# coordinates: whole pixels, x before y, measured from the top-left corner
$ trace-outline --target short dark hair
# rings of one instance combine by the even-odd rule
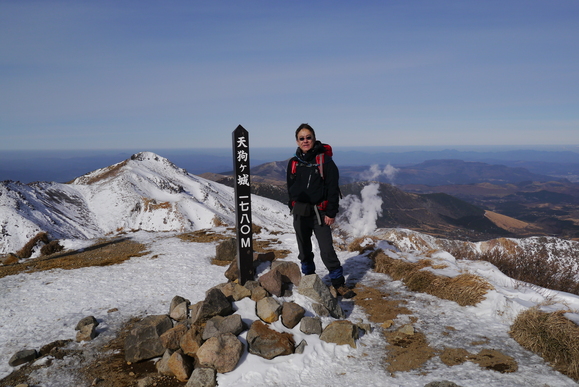
[[[307,123],[302,123],[297,129],[295,133],[296,141],[298,138],[298,134],[302,129],[306,129],[310,131],[312,134],[314,138],[314,140],[316,139],[316,135],[314,129]]]

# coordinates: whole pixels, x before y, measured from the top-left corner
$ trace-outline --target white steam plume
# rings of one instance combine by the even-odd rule
[[[374,231],[377,227],[376,222],[378,218],[382,213],[382,199],[379,195],[379,184],[373,183],[361,189],[361,199],[354,195],[349,195],[345,197],[340,206],[344,209],[344,217],[347,219],[342,219],[343,228],[355,237],[367,235]]]
[[[361,181],[370,181],[375,180],[379,177],[383,175],[391,182],[393,181],[396,175],[399,171],[399,169],[394,167],[390,164],[386,165],[382,171],[379,166],[380,165],[375,164],[370,167],[370,169],[361,173],[360,173],[359,177]]]

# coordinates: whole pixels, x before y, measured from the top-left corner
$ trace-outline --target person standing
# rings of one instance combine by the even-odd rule
[[[328,270],[331,282],[337,293],[346,299],[355,296],[354,292],[346,286],[342,266],[334,249],[331,228],[339,209],[340,192],[339,187],[339,171],[332,158],[332,151],[330,146],[317,141],[314,129],[308,124],[304,123],[299,126],[295,133],[296,142],[298,147],[294,156],[289,160],[287,170],[287,186],[289,198],[289,206],[294,218],[293,222],[299,251],[299,259],[301,263],[301,270],[304,275],[315,274],[314,254],[312,247],[312,233],[316,236],[320,250],[321,259]]]

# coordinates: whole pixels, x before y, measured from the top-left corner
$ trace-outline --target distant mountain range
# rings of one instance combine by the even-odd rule
[[[389,179],[383,174],[373,179],[379,183],[379,195],[382,200],[382,215],[377,218],[377,227],[404,227],[435,235],[463,239],[478,240],[501,236],[527,235],[546,232],[546,230],[529,222],[516,222],[512,220],[498,225],[498,218],[478,205],[475,205],[446,193],[438,192],[433,188],[430,192],[406,192],[401,188],[379,181]],[[522,168],[513,168],[456,160],[433,160],[414,166],[398,169],[395,181],[401,176],[406,182],[475,182],[491,180],[501,184],[530,179],[552,180],[552,177],[533,174]],[[252,168],[252,193],[274,199],[284,203],[288,202],[285,184],[287,160],[268,163]],[[368,175],[366,166],[362,168],[341,168],[341,182],[347,181],[340,187],[344,196],[352,194],[360,197],[362,189],[370,182],[358,182],[363,175]],[[203,177],[231,186],[233,182],[231,176],[216,174],[204,174]]]
[[[475,239],[503,235],[508,231],[512,235],[556,235],[572,238],[579,238],[579,211],[576,206],[579,201],[579,185],[564,179],[530,172],[524,168],[458,160],[428,160],[418,164],[404,167],[366,166],[340,168],[342,191],[359,195],[363,185],[356,182],[371,180],[380,182],[380,190],[383,201],[383,214],[378,220],[378,227],[406,227],[435,235],[452,235],[460,229],[464,238]],[[287,160],[267,163],[252,168],[253,189],[256,194],[284,202],[288,200],[285,188],[285,169],[288,164]],[[205,177],[232,186],[232,178],[218,174],[206,174]],[[501,222],[493,213],[505,215],[520,221]],[[395,183],[394,187],[386,183]]]
[[[340,167],[340,184],[346,184],[354,182],[371,180],[399,185],[429,185],[433,186],[459,184],[474,184],[486,182],[499,185],[510,184],[516,184],[527,181],[548,182],[548,181],[567,180],[547,175],[533,173],[522,167],[508,167],[504,165],[495,165],[479,162],[469,162],[461,160],[428,160],[415,165],[395,167],[382,165],[347,167]],[[251,169],[252,176],[256,176],[259,182],[268,181],[274,183],[285,183],[287,160],[261,164]],[[232,172],[225,172],[226,176]]]
[[[361,148],[341,147],[334,147],[335,153],[334,159],[340,168],[367,168],[372,165],[391,165],[397,168],[412,166],[431,160],[462,160],[466,162],[479,162],[491,165],[502,165],[513,168],[522,167],[535,174],[567,178],[572,181],[579,181],[579,147],[560,147],[547,150],[508,150],[503,147],[466,149],[420,149],[409,147],[365,147]],[[94,151],[0,151],[0,181],[8,180],[25,182],[42,181],[68,182],[85,173],[117,163],[137,152],[133,150]],[[200,149],[170,149],[152,150],[157,154],[171,160],[182,168],[193,174],[212,173],[223,173],[232,169],[232,149]],[[289,159],[296,148],[290,147],[284,148],[251,148],[251,166],[257,166],[278,160]]]
[[[494,184],[514,184],[524,181],[535,181],[544,182],[558,179],[550,176],[533,173],[522,167],[508,167],[504,165],[495,165],[479,162],[469,162],[461,160],[428,160],[415,165],[391,168],[389,173],[381,173],[373,178],[377,181],[393,183],[398,185],[415,184],[431,185],[466,184],[474,184],[484,182],[490,182]],[[367,167],[347,168],[341,168],[341,175],[346,179],[352,181],[361,180],[361,176],[367,175]]]
[[[193,175],[164,158],[151,152],[140,152],[123,161],[94,171],[72,180],[69,184],[50,182],[23,183],[6,181],[0,183],[0,254],[15,251],[40,231],[48,232],[52,238],[93,238],[135,230],[166,231],[186,231],[213,227],[215,221],[227,224],[234,224],[233,193],[231,177],[210,173],[202,177]],[[498,214],[491,212],[485,203],[473,204],[443,192],[424,192],[429,186],[413,185],[415,192],[406,192],[398,187],[381,182],[377,193],[382,201],[382,215],[377,218],[376,226],[408,228],[434,235],[459,239],[480,240],[506,235],[517,236],[545,233],[544,222],[538,224],[531,219],[517,220],[504,216],[510,208],[493,208]],[[259,216],[268,216],[268,221],[287,226],[291,224],[285,188],[285,171],[287,160],[255,166],[252,170],[254,208],[266,208],[253,221],[259,225]],[[499,182],[492,187],[514,187],[505,182],[525,178],[538,177],[523,170],[504,167],[497,168],[480,163],[437,161],[400,169],[399,174],[423,176],[436,173],[450,181],[475,178],[480,171],[489,171],[485,176]],[[528,202],[544,198],[563,201],[576,200],[575,192],[545,193],[520,192],[515,190],[508,195],[520,197]],[[342,194],[360,197],[360,193],[370,182],[353,182],[342,186]],[[569,187],[570,183],[561,182],[559,186]],[[453,187],[477,187],[474,185],[459,185]]]

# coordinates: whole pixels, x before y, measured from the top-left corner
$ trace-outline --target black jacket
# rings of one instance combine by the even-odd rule
[[[326,215],[331,218],[335,218],[339,210],[339,170],[330,156],[326,156],[323,164],[324,178],[320,175],[319,167],[316,164],[316,156],[324,151],[324,145],[317,140],[313,148],[304,155],[299,147],[296,151],[296,156],[290,159],[287,169],[287,185],[289,197],[289,207],[292,208],[294,202],[301,202],[316,205],[326,200],[328,201],[325,211]],[[292,175],[292,165],[294,161],[297,161],[296,173]]]

